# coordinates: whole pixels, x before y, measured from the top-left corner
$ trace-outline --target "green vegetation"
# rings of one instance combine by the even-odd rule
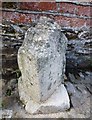
[[[17,3],[15,2],[3,2],[2,4],[2,8],[16,8]]]
[[[6,94],[6,96],[10,96],[12,91],[10,90],[12,89],[7,89]]]
[[[17,69],[11,73],[16,73],[16,77],[19,78],[21,75],[21,71],[18,69]]]

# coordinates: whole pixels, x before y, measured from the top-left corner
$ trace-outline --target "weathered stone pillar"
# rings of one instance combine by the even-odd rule
[[[63,84],[64,82],[65,62],[66,64],[65,54],[66,52],[67,40],[63,33],[60,30],[60,26],[55,22],[49,18],[43,17],[41,17],[37,23],[33,27],[29,28],[25,35],[25,38],[23,43],[18,52],[18,64],[21,71],[22,75],[18,82],[19,93],[21,101],[25,104],[25,109],[30,113],[34,113],[32,114],[39,113],[50,113],[67,110],[70,106],[69,99],[67,92]]]

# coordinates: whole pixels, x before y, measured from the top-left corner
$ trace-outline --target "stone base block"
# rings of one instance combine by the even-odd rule
[[[39,113],[43,114],[52,113],[56,113],[64,111],[69,109],[70,107],[70,103],[68,94],[66,90],[66,89],[63,84],[60,86],[59,87],[51,96],[51,97],[46,100],[45,102],[39,103],[34,102],[26,93],[25,89],[23,87],[22,81],[20,77],[18,84],[20,98],[23,103],[24,101],[26,111],[31,114],[39,114]]]

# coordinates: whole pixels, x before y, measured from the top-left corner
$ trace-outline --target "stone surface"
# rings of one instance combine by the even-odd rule
[[[24,41],[22,45],[18,51],[18,64],[21,71],[22,75],[18,82],[19,93],[21,101],[24,103],[26,111],[27,111],[32,114],[43,113],[41,114],[47,113],[51,113],[55,112],[64,111],[70,108],[70,104],[68,94],[64,86],[63,87],[64,79],[65,67],[66,61],[65,56],[67,45],[67,39],[61,31],[60,28],[60,26],[55,22],[49,18],[45,17],[41,17],[35,24],[35,25],[28,29],[28,31],[26,32]]]
[[[6,110],[8,109],[4,110],[0,110],[0,119],[5,119],[12,118],[13,112],[12,110]]]
[[[65,56],[67,44],[67,39],[62,32],[61,33],[60,27],[57,23],[50,19],[45,17],[41,17],[39,21],[38,20],[34,27],[29,28],[25,35],[25,38],[23,43],[18,52],[18,61],[19,67],[22,73],[22,77],[24,89],[29,96],[36,102],[41,102],[47,100],[53,92],[57,89],[59,85],[63,83],[64,77],[65,67],[65,63],[66,61]]]
[[[27,103],[25,107],[26,111],[29,113],[33,114],[42,113],[40,114],[45,113],[45,114],[48,113],[54,113],[64,111],[70,108],[70,101],[68,96],[67,91],[63,84],[61,84],[57,90],[52,94],[50,98],[48,98],[45,102],[39,103],[35,102],[30,98],[32,97],[30,97],[25,93],[23,83],[22,85],[22,80],[20,77],[19,83],[20,81],[19,85],[19,89],[21,98],[20,99],[25,103]]]

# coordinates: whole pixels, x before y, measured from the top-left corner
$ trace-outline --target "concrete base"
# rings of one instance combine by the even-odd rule
[[[18,84],[20,98],[23,103],[24,101],[26,111],[31,114],[37,114],[41,113],[41,114],[56,113],[61,112],[69,109],[70,107],[70,103],[68,94],[66,90],[66,89],[63,84],[60,86],[59,87],[51,96],[51,97],[46,100],[45,102],[41,103],[37,103],[32,100],[26,93],[25,89],[23,87],[22,81],[20,78]]]

